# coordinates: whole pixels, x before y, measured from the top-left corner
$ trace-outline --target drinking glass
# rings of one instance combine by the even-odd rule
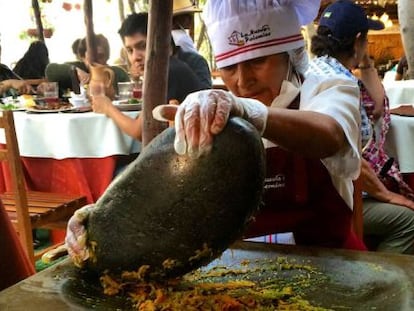
[[[133,82],[119,82],[117,83],[118,89],[119,100],[127,99],[131,99],[132,97],[133,92],[134,84]]]
[[[43,86],[43,95],[46,102],[58,102],[59,98],[59,91],[58,82],[45,82]]]

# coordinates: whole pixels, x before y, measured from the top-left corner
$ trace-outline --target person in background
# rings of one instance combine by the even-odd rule
[[[357,82],[346,74],[337,74],[333,68],[323,73],[308,74],[304,81],[302,75],[307,69],[307,57],[300,28],[316,18],[320,0],[271,1],[265,0],[250,1],[244,0],[208,0],[205,5],[203,15],[221,76],[230,92],[222,90],[204,90],[190,94],[179,106],[160,106],[153,113],[159,119],[174,119],[176,134],[174,146],[177,153],[197,157],[210,152],[214,138],[225,126],[230,116],[241,117],[251,123],[263,137],[266,149],[267,169],[263,197],[264,205],[251,221],[245,233],[245,238],[281,232],[293,232],[296,244],[339,248],[366,249],[363,244],[352,231],[353,186],[351,181],[358,177],[361,164],[359,130],[360,119],[359,104],[359,90]],[[66,241],[72,258],[79,263],[87,257],[84,250],[85,237],[82,222],[88,218],[86,213],[82,220],[72,216],[68,226]],[[252,34],[244,38],[241,34]]]
[[[198,6],[194,4],[192,0],[173,0],[173,9],[172,32],[172,36],[176,45],[181,47],[185,52],[189,52],[198,53],[193,40],[190,36],[187,31],[193,28],[194,24],[194,14],[202,12],[202,11]]]
[[[388,99],[372,60],[368,55],[367,48],[368,44],[367,35],[369,29],[379,30],[385,28],[381,22],[368,19],[362,7],[347,0],[339,0],[325,9],[322,13],[316,35],[312,39],[311,51],[318,57],[315,64],[321,68],[327,63],[335,63],[338,68],[351,76],[352,69],[359,79],[361,102],[361,116],[362,120],[361,133],[363,149],[363,155],[361,175],[363,189],[367,194],[363,200],[363,223],[364,239],[370,250],[411,254],[414,250],[414,193],[403,181],[397,165],[386,154],[384,149],[385,137],[390,124],[390,120]]]
[[[408,69],[408,64],[407,59],[405,55],[403,55],[400,59],[397,65],[395,79],[397,81],[401,80],[405,80],[407,75]]]
[[[23,80],[17,75],[8,67],[0,62],[0,97],[13,96],[19,94],[29,94],[34,92],[34,90],[30,84]],[[0,47],[0,53],[1,51],[1,45]]]
[[[174,56],[188,64],[190,68],[194,71],[204,89],[211,88],[212,86],[212,82],[211,71],[205,58],[201,55],[199,53],[195,47],[192,39],[186,31],[193,25],[194,13],[202,11],[197,6],[193,4],[191,0],[173,0],[173,7],[172,35],[175,47],[173,53]]]
[[[72,76],[74,73],[73,68],[75,68],[75,72],[78,80],[81,85],[89,84],[88,83],[90,79],[89,68],[91,63],[90,58],[90,54],[87,49],[86,38],[84,38],[79,42],[78,49],[78,54],[81,60],[82,61],[68,62],[63,64],[51,63],[46,67],[46,76],[48,81],[59,83],[60,93],[64,93],[68,89],[72,89]],[[103,34],[98,34],[95,39],[97,50],[97,56],[96,63],[106,66],[110,56],[110,47],[107,39]],[[117,89],[117,82],[129,82],[130,78],[125,70],[117,66],[110,66],[114,73],[115,77],[113,84],[114,88]]]
[[[134,13],[128,16],[123,23],[119,31],[131,65],[130,72],[131,77],[136,80],[143,76],[146,56],[146,48],[148,13]],[[179,102],[183,101],[188,94],[194,91],[203,89],[203,85],[199,81],[192,70],[186,64],[171,55],[169,63],[168,80],[167,100],[175,100]],[[98,113],[102,113],[113,119],[118,126],[127,134],[141,141],[142,130],[141,117],[133,119],[119,111],[106,96],[98,96],[92,98],[92,106],[94,111]]]
[[[49,54],[48,49],[44,42],[40,41],[35,41],[30,44],[28,49],[22,58],[18,61],[13,69],[14,72],[23,79],[34,79],[45,80],[45,71],[46,67],[49,63]]]
[[[74,40],[71,46],[72,51],[77,61],[81,61],[82,59],[82,57],[80,56],[78,51],[80,42],[82,41],[82,38],[79,38]]]

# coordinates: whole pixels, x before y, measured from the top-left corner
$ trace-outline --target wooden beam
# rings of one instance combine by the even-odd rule
[[[152,109],[158,105],[167,103],[167,91],[168,75],[169,57],[171,53],[171,37],[172,15],[172,8],[173,0],[151,0],[150,3],[146,53],[146,60],[144,77],[143,96],[143,129],[142,142],[145,147],[151,140],[163,130],[164,126],[161,122],[154,120],[152,116]]]
[[[41,14],[39,5],[38,0],[32,0],[32,6],[34,13],[37,29],[37,36],[40,41],[45,42],[43,30],[43,26],[41,18]]]
[[[86,43],[88,54],[90,60],[90,64],[96,62],[97,57],[97,53],[94,30],[93,19],[93,11],[92,0],[85,0],[84,3],[84,14],[86,30]]]

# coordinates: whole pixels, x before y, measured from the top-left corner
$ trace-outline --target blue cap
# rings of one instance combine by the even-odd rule
[[[340,39],[355,37],[359,32],[366,32],[369,30],[379,30],[384,29],[384,25],[381,21],[369,19],[362,7],[348,0],[338,0],[327,7],[321,15],[319,22],[319,26],[324,26],[329,28],[335,38]]]

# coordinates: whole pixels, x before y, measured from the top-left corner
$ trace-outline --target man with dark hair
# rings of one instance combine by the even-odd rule
[[[146,45],[148,26],[148,13],[133,13],[125,19],[119,31],[130,65],[130,75],[133,80],[137,80],[143,77],[146,57]],[[171,55],[169,61],[167,99],[182,102],[189,93],[203,89],[203,86],[192,70],[186,63]],[[118,110],[107,97],[103,96],[93,97],[92,106],[94,111],[98,113],[102,113],[113,119],[118,126],[127,134],[141,141],[142,129],[141,118],[132,119]]]

